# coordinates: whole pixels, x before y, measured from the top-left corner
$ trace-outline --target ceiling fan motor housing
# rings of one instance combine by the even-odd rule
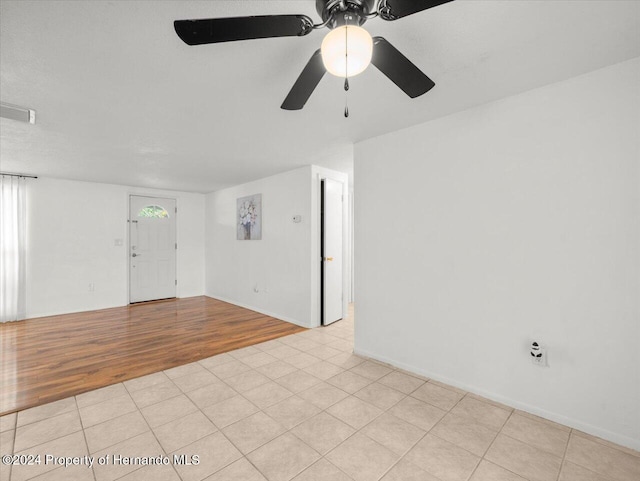
[[[316,0],[316,9],[318,13],[322,18],[323,22],[327,22],[327,26],[331,29],[344,25],[355,25],[360,26],[366,22],[367,18],[366,16],[375,11],[376,0]]]

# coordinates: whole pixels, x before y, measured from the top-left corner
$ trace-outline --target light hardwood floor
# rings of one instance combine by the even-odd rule
[[[305,329],[247,309],[207,297],[201,296],[139,304],[122,307],[0,324],[0,413],[5,414],[65,398],[98,388],[203,359],[214,355],[299,332]]]

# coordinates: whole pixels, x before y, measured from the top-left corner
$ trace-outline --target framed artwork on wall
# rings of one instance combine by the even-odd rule
[[[236,216],[237,230],[237,240],[261,240],[262,230],[262,194],[255,194],[237,199],[237,212]]]

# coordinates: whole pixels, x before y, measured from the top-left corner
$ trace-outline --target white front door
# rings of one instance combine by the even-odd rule
[[[321,241],[322,263],[322,324],[326,325],[341,319],[343,315],[343,183],[329,179],[323,179],[322,184],[322,237]]]
[[[130,303],[176,297],[176,203],[175,199],[158,198],[130,195],[130,247],[129,251],[130,269]]]

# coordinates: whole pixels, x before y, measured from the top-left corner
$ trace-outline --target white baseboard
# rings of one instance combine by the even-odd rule
[[[281,320],[306,328],[310,328],[309,324],[287,316],[280,315],[282,314],[272,312],[247,304],[239,302],[236,300],[226,298],[222,296],[205,294],[208,297],[225,302],[269,316]]]
[[[640,450],[640,439],[635,439],[562,415],[539,408],[535,406],[488,391],[475,386],[459,382],[453,379],[423,369],[381,356],[363,349],[359,349],[354,346],[354,353],[366,357],[377,360],[416,374],[429,378],[506,405],[538,416],[601,438],[632,449]]]

